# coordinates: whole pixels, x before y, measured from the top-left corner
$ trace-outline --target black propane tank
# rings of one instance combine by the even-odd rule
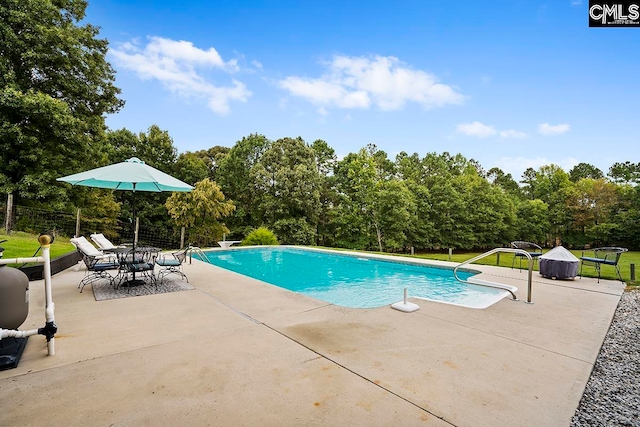
[[[28,314],[29,304],[29,281],[27,276],[20,270],[3,265],[0,265],[0,329],[16,329],[20,327],[25,320]],[[0,248],[0,259],[2,256],[3,248]]]

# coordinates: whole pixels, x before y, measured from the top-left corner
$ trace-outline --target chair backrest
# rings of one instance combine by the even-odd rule
[[[83,253],[87,255],[95,257],[103,254],[94,246],[83,236],[70,239],[70,242],[78,249]]]
[[[534,243],[525,241],[515,241],[511,242],[511,247],[515,249],[520,249],[528,251],[533,251],[531,250],[540,251],[543,249],[540,246]]]
[[[120,256],[119,257],[121,263],[154,263],[158,255],[157,249],[155,248],[141,246],[135,248],[135,252],[133,248],[129,249]]]
[[[594,248],[595,258],[603,259],[612,264],[616,266],[618,262],[622,253],[628,251],[628,249],[619,247],[603,247],[599,248]]]
[[[77,250],[80,254],[84,263],[89,271],[93,271],[94,270],[94,266],[98,263],[98,259],[97,257],[88,255],[82,251],[78,246]]]
[[[90,236],[91,240],[95,242],[102,250],[107,249],[107,250],[116,248],[117,247],[111,243],[102,233],[97,233],[99,234],[91,234]]]
[[[189,246],[188,246],[183,249],[179,250],[181,251],[173,252],[172,254],[176,260],[177,260],[182,264],[186,258],[188,250],[189,250]]]
[[[143,249],[142,257],[143,261],[151,264],[155,263],[155,260],[158,256],[158,252],[157,248],[151,248],[147,247]]]

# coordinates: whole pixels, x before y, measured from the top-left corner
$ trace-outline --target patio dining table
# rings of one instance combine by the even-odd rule
[[[105,253],[111,253],[116,255],[120,266],[119,277],[120,286],[129,287],[144,285],[146,282],[140,279],[136,279],[136,273],[140,273],[144,277],[148,278],[155,283],[154,267],[155,269],[155,259],[161,248],[149,246],[136,246],[134,251],[134,247],[118,247],[104,250]],[[132,279],[128,278],[129,274],[132,274]]]

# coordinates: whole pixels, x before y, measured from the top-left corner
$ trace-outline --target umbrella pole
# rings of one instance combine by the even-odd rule
[[[133,186],[133,199],[132,203],[133,207],[133,223],[132,221],[134,234],[133,247],[133,256],[132,260],[133,264],[133,278],[131,283],[134,284],[136,283],[136,276],[135,278],[136,270],[135,266],[136,258],[136,242],[137,238],[136,231],[136,197],[135,192],[136,188],[136,184],[134,181]]]
[[[136,182],[132,183],[133,187],[133,198],[132,202],[133,220],[132,222],[133,226],[133,235],[132,256],[131,262],[132,278],[130,281],[126,281],[122,286],[132,287],[143,283],[138,283],[136,280],[136,242],[137,238],[136,227],[136,194],[135,196],[136,188]],[[125,263],[129,261],[125,259]]]

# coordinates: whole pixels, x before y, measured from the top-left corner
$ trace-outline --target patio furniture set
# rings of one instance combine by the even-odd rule
[[[187,277],[182,270],[182,265],[187,255],[188,248],[168,254],[160,254],[160,249],[148,246],[115,246],[102,234],[91,234],[91,239],[99,247],[95,246],[82,236],[70,240],[80,254],[87,269],[86,275],[78,285],[81,293],[85,286],[99,280],[108,280],[113,287],[131,287],[148,284],[156,286],[163,281],[165,277],[171,274],[175,274],[188,281]],[[115,275],[111,275],[110,271],[116,271]],[[156,275],[156,266],[160,267]]]
[[[567,279],[574,279],[578,274],[578,266],[580,266],[580,270],[579,274],[582,278],[582,270],[585,264],[589,266],[594,266],[598,276],[598,284],[601,277],[601,269],[603,265],[613,266],[620,281],[623,281],[619,267],[619,262],[621,255],[628,249],[619,247],[602,247],[589,250],[583,251],[581,257],[577,258],[562,246],[555,247],[543,255],[541,247],[535,243],[523,241],[515,241],[511,243],[511,248],[520,249],[527,251],[535,263],[539,258],[539,271],[541,275],[548,278]],[[512,269],[516,259],[520,260],[519,267],[522,268],[522,259],[527,256],[523,253],[516,253],[512,261]]]

